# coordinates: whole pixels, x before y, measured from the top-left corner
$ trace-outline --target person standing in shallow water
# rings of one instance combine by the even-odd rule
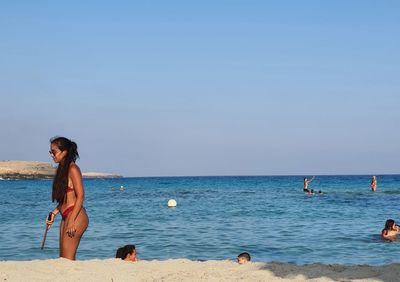
[[[304,178],[303,181],[303,192],[309,194],[312,192],[308,189],[309,182],[310,183],[314,180],[315,176],[314,176],[310,179]]]
[[[50,228],[54,221],[56,215],[60,213],[62,218],[60,225],[59,250],[60,257],[66,258],[72,260],[76,260],[76,253],[82,236],[88,227],[89,219],[83,204],[84,198],[84,190],[80,168],[74,163],[79,156],[76,143],[64,137],[57,137],[50,140],[50,150],[49,152],[53,159],[58,165],[52,187],[52,202],[57,201],[58,205],[50,212],[50,218],[46,219],[47,228]]]
[[[372,192],[375,192],[377,188],[377,180],[376,176],[372,176],[371,181],[370,187],[371,187]]]
[[[383,239],[394,240],[395,240],[398,235],[400,232],[400,227],[397,225],[396,225],[394,220],[392,219],[388,219],[385,224],[385,226],[383,230],[381,231],[381,235]]]

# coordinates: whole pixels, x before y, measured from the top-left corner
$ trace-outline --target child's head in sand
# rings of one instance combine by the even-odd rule
[[[119,258],[126,261],[130,261],[134,262],[138,261],[138,259],[136,255],[136,250],[135,245],[125,245],[125,246],[118,249],[116,253],[116,258]]]
[[[237,258],[237,262],[240,264],[244,264],[251,261],[251,257],[249,253],[245,252],[244,252],[240,254],[239,254]]]

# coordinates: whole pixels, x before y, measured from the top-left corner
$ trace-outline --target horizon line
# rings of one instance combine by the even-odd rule
[[[159,176],[161,175],[155,176],[130,176],[114,177],[117,178],[172,178],[177,177],[175,178],[194,177],[248,177],[277,177],[300,176],[314,176],[318,177],[331,176],[374,176],[372,175],[379,176],[400,176],[400,173],[381,173],[379,174],[270,174],[260,175],[256,174],[252,175],[251,174],[229,175],[171,175]]]

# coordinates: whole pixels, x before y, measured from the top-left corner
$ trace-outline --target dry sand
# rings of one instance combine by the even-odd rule
[[[115,281],[247,281],[386,281],[399,281],[400,269],[400,264],[392,264],[384,266],[347,266],[314,264],[302,266],[297,266],[285,263],[249,263],[241,266],[232,261],[209,261],[201,262],[184,259],[178,259],[162,261],[140,261],[136,263],[122,261],[118,259],[75,261],[71,261],[64,259],[55,259],[51,260],[17,261],[0,261],[0,281]]]

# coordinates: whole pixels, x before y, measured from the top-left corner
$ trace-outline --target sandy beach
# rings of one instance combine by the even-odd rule
[[[298,266],[285,263],[263,263],[257,262],[240,265],[233,261],[207,261],[203,262],[180,259],[161,261],[140,261],[136,263],[127,262],[117,259],[74,261],[63,259],[54,259],[50,260],[16,261],[0,261],[0,281],[7,281],[138,281],[399,281],[400,269],[400,264],[393,264],[382,266],[349,266],[313,264],[302,266]]]

